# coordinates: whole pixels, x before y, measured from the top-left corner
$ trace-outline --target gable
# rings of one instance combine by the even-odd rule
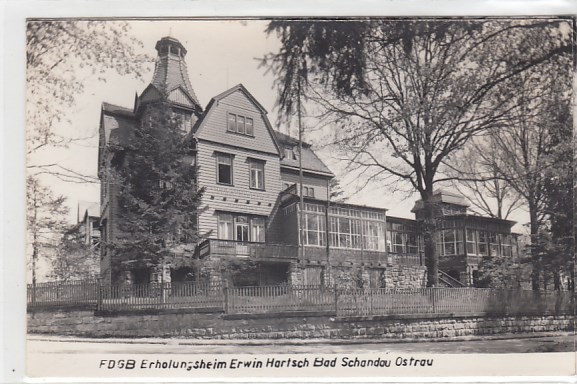
[[[135,118],[131,109],[126,108],[107,103],[102,103],[99,132],[99,144],[98,161],[99,167],[103,165],[103,155],[105,150],[109,145],[122,144],[126,143],[130,134],[133,130],[136,123]]]
[[[179,87],[169,92],[168,99],[168,100],[173,103],[191,108],[195,107],[190,97],[184,92],[182,88]]]
[[[159,100],[163,98],[163,97],[160,91],[153,86],[148,86],[143,92],[140,97],[139,100],[141,103],[145,103]]]
[[[255,151],[279,155],[279,150],[265,111],[242,86],[237,86],[213,99],[207,109],[196,129],[195,138]],[[231,124],[237,124],[237,130],[231,129]],[[252,127],[252,134],[247,133]]]

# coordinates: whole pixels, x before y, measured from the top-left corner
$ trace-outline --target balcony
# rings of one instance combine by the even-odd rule
[[[248,258],[265,261],[287,261],[299,259],[299,247],[296,245],[233,241],[234,240],[206,239],[198,247],[200,259],[210,255],[219,256],[225,256],[243,258]],[[401,253],[402,254],[392,253],[387,254],[385,251],[380,251],[353,249],[345,249],[331,248],[329,252],[329,258],[331,262],[349,262],[353,260],[359,262],[370,265],[377,265],[420,266],[424,265],[424,256],[419,254]],[[326,248],[322,247],[314,247],[306,246],[304,253],[305,260],[318,261],[323,261],[327,260]]]
[[[249,258],[261,260],[289,260],[296,259],[298,255],[298,246],[294,245],[250,242],[244,242],[229,240],[211,239],[207,239],[199,245],[199,257],[203,258],[210,255],[221,256],[231,256],[243,258]]]
[[[424,254],[406,253],[389,253],[388,256],[388,265],[409,266],[424,266]]]

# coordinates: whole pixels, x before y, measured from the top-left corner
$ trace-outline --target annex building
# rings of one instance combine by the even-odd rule
[[[330,200],[330,182],[335,176],[316,154],[309,143],[303,143],[301,152],[297,140],[274,129],[267,117],[267,112],[244,85],[240,84],[214,96],[206,106],[200,105],[190,81],[185,60],[187,49],[173,37],[164,37],[156,43],[157,61],[151,82],[135,99],[133,107],[129,108],[103,103],[100,117],[99,176],[101,181],[100,216],[100,231],[103,244],[115,240],[119,218],[114,183],[109,177],[111,168],[116,164],[111,147],[129,139],[129,133],[139,122],[139,117],[150,104],[168,102],[181,122],[183,131],[194,138],[195,147],[193,163],[197,168],[198,186],[205,188],[203,206],[197,218],[198,231],[203,238],[184,259],[191,262],[134,268],[129,264],[119,262],[107,247],[101,246],[101,277],[108,283],[147,283],[153,281],[195,281],[226,282],[235,286],[293,284],[325,284],[356,287],[421,287],[426,281],[422,240],[419,232],[420,202],[413,209],[416,220],[388,216],[385,209],[334,202]],[[438,217],[442,228],[438,242],[443,282],[448,285],[474,285],[479,263],[484,256],[515,257],[517,253],[516,236],[510,232],[513,222],[468,214],[465,199],[445,191],[438,191],[435,196],[438,201]],[[303,173],[301,186],[300,165]]]

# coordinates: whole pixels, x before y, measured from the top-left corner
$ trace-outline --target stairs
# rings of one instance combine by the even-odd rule
[[[458,280],[457,280],[441,270],[439,270],[439,281],[440,285],[444,285],[445,287],[454,288],[459,288],[466,287],[466,284],[463,283]]]

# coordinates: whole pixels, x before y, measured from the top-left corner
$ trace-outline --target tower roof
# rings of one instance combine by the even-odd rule
[[[183,101],[177,103],[183,106],[193,108],[200,108],[200,104],[190,82],[185,58],[187,51],[183,45],[176,39],[172,37],[162,37],[156,44],[155,48],[158,53],[151,85],[164,97],[170,99],[171,94],[176,92],[185,94],[177,99]],[[156,95],[148,86],[141,96],[141,102],[157,100],[161,95]],[[188,103],[186,99],[191,99]],[[149,92],[153,94],[146,94]]]

